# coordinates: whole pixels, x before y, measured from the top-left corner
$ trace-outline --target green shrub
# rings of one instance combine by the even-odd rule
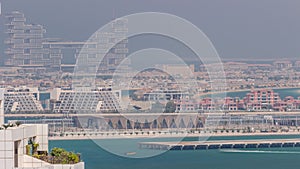
[[[79,158],[78,155],[72,152],[69,152],[68,159],[70,162],[77,163],[79,162]]]
[[[78,163],[80,160],[79,156],[73,152],[69,152],[64,149],[60,148],[56,148],[56,147],[52,149],[50,154],[54,157],[55,161],[55,163],[68,164]]]

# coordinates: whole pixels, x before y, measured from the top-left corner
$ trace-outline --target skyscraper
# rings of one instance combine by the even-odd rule
[[[46,32],[42,25],[34,24],[27,24],[23,13],[17,11],[13,11],[5,16],[6,18],[6,22],[8,38],[5,40],[5,44],[9,46],[8,47],[5,53],[7,54],[9,58],[5,64],[9,66],[45,66],[49,60],[43,58],[43,45],[42,45],[44,33]]]
[[[128,43],[128,39],[126,37],[127,32],[128,34],[128,30],[127,26],[128,20],[120,18],[119,18],[111,22],[111,29],[107,32],[100,32],[99,36],[101,37],[100,44],[99,46],[117,43],[105,56],[100,64],[98,71],[104,73],[110,73],[114,72],[122,61],[124,59],[125,59],[128,52],[127,43]],[[117,42],[121,39],[125,39],[119,42]]]
[[[112,22],[107,32],[98,32],[97,41],[82,42],[64,41],[60,39],[48,38],[43,38],[46,31],[42,25],[36,24],[27,24],[24,14],[18,11],[14,11],[5,15],[6,19],[7,32],[8,38],[4,41],[8,48],[5,52],[8,57],[7,61],[5,63],[6,66],[11,66],[27,68],[40,68],[52,70],[54,71],[61,70],[62,62],[63,58],[71,52],[64,52],[65,49],[69,50],[73,50],[74,55],[73,57],[75,60],[81,51],[81,49],[84,45],[88,51],[89,61],[93,66],[88,65],[88,69],[97,69],[99,65],[98,72],[105,73],[112,73],[127,55],[128,51],[126,46],[128,42],[126,38],[126,33],[128,32],[126,19],[117,19]],[[97,54],[103,54],[102,51],[108,45],[117,43],[109,52],[105,51],[105,56],[100,64],[93,65],[99,61]],[[85,58],[83,62],[87,61]],[[84,50],[83,54],[86,54]],[[97,72],[96,70],[92,72]]]

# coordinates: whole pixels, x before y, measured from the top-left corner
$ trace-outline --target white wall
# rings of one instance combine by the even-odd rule
[[[51,164],[38,159],[34,158],[30,156],[25,155],[24,158],[24,168],[31,168],[48,169],[84,169],[84,163],[82,162],[75,164]]]
[[[38,150],[43,151],[48,151],[48,124],[24,124],[18,127],[11,127],[5,130],[0,130],[0,169],[14,169],[14,145],[16,141],[19,142],[18,149],[18,166],[20,169],[26,168],[31,169],[36,167],[39,169],[84,169],[84,164],[83,162],[72,165],[66,164],[68,165],[56,164],[58,165],[53,165],[38,159],[34,158],[30,156],[26,155],[26,146],[28,143],[28,139],[33,137],[35,142],[39,144]]]
[[[0,88],[0,125],[4,124],[4,93],[5,89],[4,88]]]
[[[0,130],[0,169],[13,168],[14,166],[14,143],[15,141],[19,141],[18,152],[18,161],[19,167],[22,167],[24,163],[24,157],[23,157],[26,152],[26,146],[30,137],[34,137],[36,138],[35,142],[39,143],[41,145],[37,149],[43,151],[48,151],[48,132],[47,125],[43,124],[39,124],[37,125],[22,125],[18,127],[9,127],[8,129],[4,130]]]

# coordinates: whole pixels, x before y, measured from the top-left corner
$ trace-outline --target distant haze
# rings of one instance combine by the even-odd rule
[[[100,27],[114,18],[138,12],[163,12],[173,14],[188,20],[200,28],[211,39],[222,59],[228,59],[237,58],[251,60],[262,58],[266,59],[281,58],[299,58],[300,54],[300,0],[254,0],[250,1],[242,0],[189,0],[185,1],[179,0],[171,0],[167,1],[157,0],[146,1],[138,0],[80,0],[3,0],[0,32],[1,56],[4,56],[4,46],[3,41],[5,37],[3,21],[3,14],[16,10],[23,12],[29,22],[36,23],[44,25],[47,30],[46,37],[59,37],[67,40],[80,41],[86,40]],[[149,48],[154,46],[149,43]],[[143,47],[148,46],[145,42]]]

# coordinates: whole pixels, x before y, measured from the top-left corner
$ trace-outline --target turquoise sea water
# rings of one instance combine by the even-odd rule
[[[70,151],[81,152],[83,161],[85,161],[86,169],[170,169],[246,169],[298,169],[300,165],[300,148],[282,148],[260,149],[250,149],[238,151],[206,150],[196,150],[174,151],[169,151],[154,157],[146,158],[128,158],[115,155],[106,151],[101,148],[91,140],[76,140],[70,141],[64,140],[66,141],[50,141],[50,148],[57,147],[62,147]],[[216,140],[226,139],[230,140],[235,139],[258,139],[267,138],[271,139],[288,138],[300,138],[300,136],[272,136],[230,137],[214,137],[209,139]],[[134,141],[129,139],[116,140],[105,140],[113,146],[116,145],[123,145],[125,148]],[[197,140],[197,138],[188,138],[185,140]],[[142,150],[145,151],[154,151],[152,150]]]
[[[281,98],[282,99],[283,99],[287,96],[294,96],[292,97],[296,98],[300,96],[300,88],[293,88],[291,89],[274,89],[273,88],[274,92],[280,93],[279,94]],[[245,97],[245,96],[250,90],[248,91],[231,92],[227,92],[226,95],[228,97],[237,97],[241,98]],[[212,96],[219,97],[224,96],[224,94],[215,94]],[[211,95],[206,95],[209,97],[211,97]]]

